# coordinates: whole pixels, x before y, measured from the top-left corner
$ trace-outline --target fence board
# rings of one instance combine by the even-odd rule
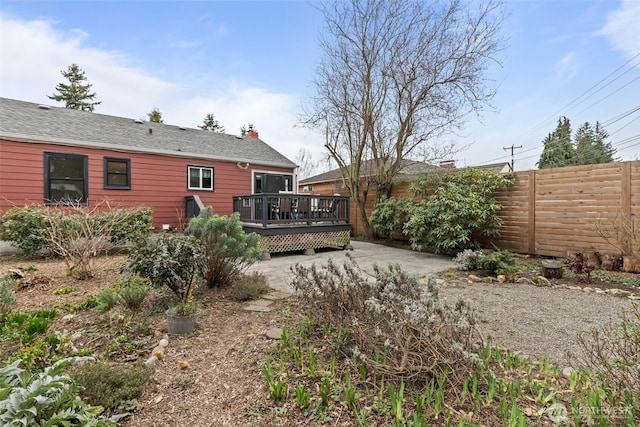
[[[636,227],[640,227],[640,161],[614,163],[518,172],[516,183],[507,189],[497,192],[494,197],[503,207],[499,214],[502,221],[501,236],[483,239],[483,244],[519,252],[548,256],[565,256],[568,251],[598,251],[602,253],[615,253],[616,251],[598,231],[598,227],[613,239],[613,222],[623,214],[635,221]],[[411,182],[402,181],[395,184],[390,195],[394,197],[411,197],[408,188]],[[351,206],[353,230],[356,235],[364,233],[354,202]],[[373,209],[374,189],[370,189],[366,210],[369,215]],[[398,232],[397,238],[407,238]]]

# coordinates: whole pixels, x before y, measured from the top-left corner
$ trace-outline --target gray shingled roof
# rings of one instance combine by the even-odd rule
[[[402,161],[402,167],[399,174],[403,175],[405,174],[412,175],[421,174],[438,170],[443,170],[439,166],[435,166],[427,163],[406,159]],[[324,173],[309,177],[299,181],[299,185],[311,184],[315,183],[336,181],[342,179],[342,176],[339,168]],[[373,167],[373,160],[366,160],[361,166],[361,176],[367,176],[366,172],[368,167]]]
[[[0,98],[0,138],[21,141],[48,142],[80,146],[106,148],[118,150],[156,153],[179,156],[192,156],[209,159],[247,162],[256,164],[294,168],[295,164],[263,141],[255,138],[243,138],[238,136],[158,123],[141,122],[137,120],[57,107],[42,108],[38,104],[4,98]]]

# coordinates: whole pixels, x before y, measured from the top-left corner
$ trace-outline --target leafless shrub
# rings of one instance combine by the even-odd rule
[[[367,280],[351,257],[341,267],[331,260],[324,267],[305,267],[298,264],[292,267],[294,274],[293,285],[306,309],[316,323],[326,325],[335,331],[347,331],[350,339],[347,356],[388,378],[421,381],[439,375],[448,369],[450,384],[458,384],[466,378],[473,368],[477,357],[475,352],[482,340],[476,327],[477,315],[467,301],[460,299],[452,307],[439,297],[435,281],[431,278],[426,286],[414,275],[404,271],[397,265],[391,265],[386,269],[375,266],[375,280]]]
[[[605,242],[619,251],[627,258],[627,262],[632,264],[627,267],[628,271],[635,271],[640,269],[640,224],[639,220],[620,211],[615,217],[600,217],[596,222],[595,227],[598,234]]]
[[[584,353],[584,363],[601,377],[607,387],[611,387],[616,396],[620,397],[631,396],[636,402],[640,401],[640,304],[634,303],[629,310],[623,310],[619,315],[618,323],[612,320],[602,329],[594,328],[587,332],[581,333],[578,338],[579,344]]]

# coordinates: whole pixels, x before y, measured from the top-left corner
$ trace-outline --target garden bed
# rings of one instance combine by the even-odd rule
[[[183,337],[171,337],[163,360],[157,364],[151,380],[140,397],[132,418],[124,426],[185,425],[224,425],[233,426],[256,425],[319,425],[321,420],[304,418],[290,406],[275,405],[270,399],[261,370],[274,342],[265,336],[265,331],[275,326],[284,327],[302,321],[295,298],[276,302],[272,311],[263,313],[244,311],[244,304],[230,298],[228,290],[213,289],[200,292],[204,307],[196,333]],[[475,301],[482,319],[481,329],[485,336],[492,335],[494,345],[520,352],[532,360],[549,359],[564,366],[575,366],[577,349],[576,332],[604,325],[621,309],[630,305],[630,299],[576,289],[578,287],[622,288],[638,294],[638,288],[622,282],[633,282],[638,275],[611,274],[621,280],[610,282],[595,278],[587,285],[578,277],[551,280],[553,285],[575,286],[575,289],[540,287],[527,283],[498,283],[477,272],[450,271],[440,274],[441,292],[445,297],[465,296]],[[80,281],[66,276],[64,264],[51,260],[4,257],[0,261],[0,276],[17,267],[30,272],[31,284],[17,291],[18,311],[55,308],[60,312],[51,329],[80,333],[74,342],[77,347],[119,364],[144,362],[166,330],[162,307],[168,297],[152,291],[138,317],[131,319],[113,314],[106,317],[89,308],[92,295],[120,279],[119,267],[126,259],[122,256],[102,257],[98,276],[90,280]],[[355,425],[349,409],[337,405],[332,414],[334,425]],[[530,279],[538,274],[536,261],[520,260],[522,272],[518,277]],[[17,343],[3,342],[0,347],[0,355],[4,361],[10,352],[16,350]],[[469,273],[480,277],[481,282],[470,282]],[[126,330],[132,331],[126,340],[121,339]],[[188,368],[182,369],[178,362],[188,362]]]

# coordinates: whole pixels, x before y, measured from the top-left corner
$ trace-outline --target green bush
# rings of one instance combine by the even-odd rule
[[[198,277],[205,267],[204,253],[194,237],[181,234],[168,234],[155,235],[138,242],[130,252],[128,261],[125,269],[150,280],[152,285],[156,288],[166,286],[174,292],[181,302],[186,303],[190,299],[192,287]]]
[[[138,311],[141,307],[149,291],[149,283],[148,279],[137,277],[119,280],[116,285],[119,287],[119,298],[122,305],[127,309],[133,312]]]
[[[427,174],[424,178],[411,185],[409,189],[414,197],[422,199],[412,205],[407,216],[408,220],[403,227],[403,232],[409,236],[413,248],[417,250],[431,248],[437,253],[454,253],[464,249],[477,247],[479,236],[498,236],[501,221],[497,214],[501,207],[493,197],[493,192],[514,183],[515,175],[499,175],[490,170],[469,168],[458,171]]]
[[[19,367],[20,360],[16,361],[0,369],[0,425],[9,426],[64,426],[117,427],[117,421],[125,415],[115,416],[109,419],[100,416],[101,408],[88,405],[77,396],[79,390],[70,377],[62,372],[68,365],[92,359],[76,357],[61,360],[52,365],[45,368],[43,372],[31,375]]]
[[[243,231],[241,222],[238,213],[234,213],[231,217],[213,215],[211,207],[207,207],[196,217],[191,219],[188,225],[188,232],[195,237],[203,249],[205,260],[205,267],[203,271],[203,276],[208,287],[223,286],[229,284],[249,266],[261,258],[264,253],[258,249],[258,236],[254,233],[247,234]]]
[[[101,312],[105,312],[109,310],[115,306],[120,302],[120,297],[118,293],[112,288],[106,288],[95,294],[96,302],[96,309]]]
[[[387,198],[384,194],[376,204],[369,219],[378,237],[390,239],[397,232],[401,229],[402,222],[406,217],[411,206],[411,201],[406,198],[400,198],[396,199],[393,197]]]
[[[68,245],[79,238],[99,238],[108,239],[111,244],[119,244],[129,241],[135,241],[147,234],[152,223],[151,208],[141,208],[133,210],[121,209],[109,209],[105,211],[100,211],[84,206],[71,206],[53,207],[34,204],[23,207],[16,207],[4,213],[0,220],[0,240],[10,241],[16,247],[22,250],[25,255],[32,255],[41,250],[48,250],[56,253],[56,244],[63,244]]]
[[[115,410],[124,403],[133,400],[140,396],[153,371],[142,364],[137,364],[129,366],[112,365],[101,362],[82,364],[73,372],[72,377],[82,389],[80,396],[91,405],[100,405],[109,410]]]
[[[511,252],[507,250],[498,250],[494,251],[488,250],[478,250],[474,251],[466,250],[457,255],[454,261],[461,270],[485,270],[497,274],[509,274],[515,272],[515,258]]]
[[[231,288],[231,294],[232,298],[238,301],[245,301],[257,299],[261,295],[269,291],[269,286],[267,285],[266,278],[263,274],[254,273],[251,275],[243,275],[237,278]]]
[[[48,224],[46,219],[45,212],[41,205],[31,205],[23,207],[15,207],[4,213],[0,219],[0,240],[8,241],[12,242],[12,245],[22,250],[25,255],[32,255],[46,247],[46,242],[42,233],[47,229]]]
[[[0,319],[11,311],[12,307],[16,305],[16,298],[14,290],[15,283],[14,279],[7,275],[0,279]]]

